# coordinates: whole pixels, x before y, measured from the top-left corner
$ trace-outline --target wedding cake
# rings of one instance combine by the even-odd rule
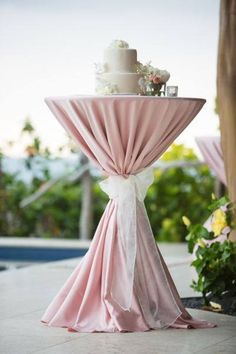
[[[98,93],[111,94],[139,94],[141,90],[139,83],[139,79],[143,76],[137,72],[137,53],[136,49],[131,49],[127,42],[120,40],[116,40],[111,43],[109,47],[105,49],[104,54],[104,63],[99,68],[97,65],[96,82],[96,90]]]
[[[131,49],[126,41],[120,40],[114,40],[104,52],[104,63],[96,65],[96,92],[100,94],[138,94],[156,96],[165,95],[166,82],[169,80],[170,76],[169,72],[152,66],[150,61],[145,65],[138,61],[137,60],[137,53],[136,49]]]

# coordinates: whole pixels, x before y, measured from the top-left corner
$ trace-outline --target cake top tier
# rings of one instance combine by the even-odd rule
[[[104,55],[104,62],[106,67],[106,71],[108,72],[115,73],[132,73],[136,72],[137,56],[137,51],[134,49],[111,49],[109,48],[105,50]]]
[[[105,49],[104,56],[104,62],[106,67],[106,71],[112,73],[135,73],[136,71],[137,57],[137,51],[134,49],[130,49],[128,43],[122,40],[116,40],[111,43],[107,49]]]

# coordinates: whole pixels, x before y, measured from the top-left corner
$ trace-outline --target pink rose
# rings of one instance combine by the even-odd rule
[[[148,78],[149,80],[150,81],[151,81],[155,84],[159,84],[161,81],[159,76],[155,74],[150,74]]]
[[[169,80],[170,76],[170,73],[169,72],[165,70],[161,70],[160,73],[161,82],[164,83],[165,83]]]
[[[156,84],[157,84],[161,83],[161,80],[159,76],[155,75],[154,75],[153,79],[153,83]]]

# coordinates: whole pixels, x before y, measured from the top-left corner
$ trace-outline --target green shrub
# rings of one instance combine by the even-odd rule
[[[189,232],[185,239],[188,241],[188,248],[190,253],[195,253],[195,258],[191,265],[197,270],[197,281],[193,280],[191,286],[196,291],[202,293],[206,305],[210,305],[210,300],[215,297],[219,297],[227,294],[231,296],[236,296],[236,242],[232,242],[229,238],[230,232],[232,228],[231,215],[232,217],[232,205],[225,196],[220,199],[215,201],[210,205],[209,210],[213,213],[211,218],[211,228],[206,229],[202,224],[193,224],[186,218],[183,220]],[[221,240],[217,237],[224,235],[225,239]],[[210,243],[207,240],[213,240],[215,241]]]
[[[35,191],[51,177],[44,163],[40,166],[42,170],[41,179],[35,176],[29,186],[15,177],[3,172],[0,185],[0,235],[74,238],[78,238],[78,228],[81,200],[81,188],[79,182],[70,184],[65,181],[57,182],[47,193],[24,209],[20,208],[20,202]],[[158,241],[175,242],[184,241],[185,230],[181,220],[181,216],[187,214],[191,216],[193,222],[204,221],[207,215],[207,206],[209,202],[209,195],[213,191],[214,180],[208,168],[204,165],[189,167],[172,167],[164,170],[156,169],[154,182],[148,191],[145,202],[154,234]],[[92,229],[94,233],[109,198],[101,190],[96,179],[94,179],[93,190],[93,222]],[[170,161],[182,159],[190,161],[198,161],[192,149],[188,149],[183,145],[174,145],[163,155],[162,160]],[[40,145],[37,139],[37,146],[28,151],[32,154],[25,160],[31,170],[35,159],[40,151],[33,155]],[[45,148],[42,156],[45,156]]]
[[[214,179],[206,165],[194,165],[191,167],[172,167],[164,170],[158,169],[155,172],[155,179],[153,185],[149,188],[145,202],[153,231],[157,241],[176,242],[185,241],[185,228],[181,220],[182,215],[191,215],[192,222],[204,222],[208,214],[207,207],[210,201],[210,196],[214,188]],[[168,161],[185,160],[197,162],[198,160],[192,149],[188,149],[183,145],[177,145],[173,144],[171,148],[163,155],[162,160]]]

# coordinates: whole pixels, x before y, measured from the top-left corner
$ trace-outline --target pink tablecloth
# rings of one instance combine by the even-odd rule
[[[220,137],[214,137],[210,136],[212,137],[200,137],[196,138],[196,141],[202,154],[205,161],[213,171],[219,179],[225,186],[227,185],[226,178],[223,156],[221,145]]]
[[[144,331],[151,329],[172,327],[179,328],[195,328],[214,327],[215,325],[206,321],[192,318],[184,307],[165,263],[155,242],[143,202],[137,200],[135,215],[135,220],[127,220],[131,223],[135,221],[135,255],[134,276],[133,280],[127,272],[126,266],[129,261],[129,251],[122,246],[119,230],[123,226],[118,224],[118,203],[116,199],[111,199],[108,204],[98,226],[90,247],[87,253],[48,307],[41,320],[49,326],[66,327],[71,331],[88,332],[101,331],[105,332]],[[88,158],[109,175],[121,176],[130,181],[159,157],[192,120],[200,110],[206,101],[202,99],[180,98],[166,98],[131,96],[108,96],[104,97],[84,96],[78,97],[50,98],[46,100],[48,106],[65,129],[76,141]],[[130,279],[132,280],[131,306],[128,306]],[[127,219],[129,214],[127,209]]]

